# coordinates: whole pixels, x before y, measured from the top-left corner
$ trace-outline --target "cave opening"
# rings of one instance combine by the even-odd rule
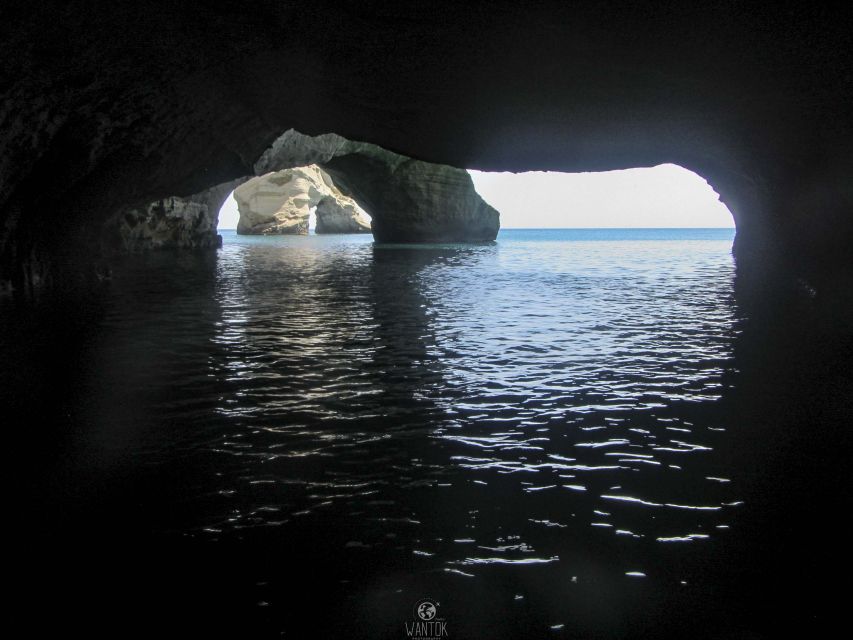
[[[709,182],[697,173],[673,162],[655,165],[605,171],[573,172],[544,171],[500,172],[467,169],[475,194],[500,214],[500,227],[504,229],[551,229],[558,228],[581,229],[672,229],[683,228],[732,229],[736,226],[733,214]],[[261,180],[263,171],[277,170],[266,174],[268,180],[274,175],[284,175],[286,190],[265,187],[263,208],[267,210],[266,222],[272,220],[271,215],[279,216],[279,225],[259,231],[266,235],[316,233],[319,222],[320,197],[314,186],[301,186],[293,193],[293,183],[286,174],[294,164],[292,152],[284,152],[274,144],[259,162],[256,178],[244,178],[223,200],[215,223],[218,231],[236,231],[241,217],[236,193],[248,182]],[[371,217],[363,203],[365,199],[359,183],[374,183],[374,190],[383,191],[382,177],[366,176],[362,166],[352,172],[352,153],[344,154],[345,162],[336,167],[336,155],[327,153],[334,179],[323,167],[313,165],[325,183],[319,187],[336,189],[335,182],[341,180],[348,197],[359,194],[360,200],[351,199],[361,217],[370,223]],[[343,140],[334,134],[310,138],[289,130],[278,139],[291,147],[322,147],[324,137]],[[426,202],[437,187],[427,180],[416,188],[424,190],[419,196]],[[297,230],[281,223],[281,219],[294,214],[303,221]],[[243,229],[241,233],[254,233],[258,231]]]
[[[501,213],[501,229],[527,228],[542,229],[566,228],[577,229],[676,229],[680,228],[707,229],[734,229],[735,223],[733,215],[710,184],[697,173],[675,164],[663,164],[655,166],[598,172],[573,173],[536,171],[519,173],[470,171],[477,192]]]
[[[231,190],[222,203],[216,219],[216,231],[226,239],[236,234],[240,219],[240,214],[238,202],[235,196],[235,190]],[[329,221],[329,207],[324,207],[318,216],[318,208],[321,208],[320,203],[309,201],[307,209],[307,232],[295,235],[318,235],[317,227],[323,228],[323,223],[328,228],[334,220]],[[359,208],[359,216],[369,226],[372,217],[363,208]],[[280,209],[284,204],[283,199],[278,205]],[[321,218],[325,215],[325,221]],[[346,233],[346,229],[341,232]],[[322,230],[319,235],[323,234]]]
[[[479,196],[506,217],[498,242],[410,247],[370,242],[367,236],[326,243],[305,241],[295,233],[225,243],[214,259],[134,261],[122,277],[117,326],[107,326],[90,384],[97,396],[85,418],[108,433],[167,434],[170,427],[199,451],[188,464],[183,445],[138,455],[134,441],[115,438],[119,454],[141,462],[126,467],[127,482],[149,505],[143,531],[181,531],[173,514],[180,513],[200,544],[229,544],[220,576],[203,576],[189,590],[200,598],[216,587],[234,602],[236,562],[253,582],[268,582],[262,597],[275,621],[284,616],[284,562],[292,556],[272,551],[295,540],[325,582],[346,580],[357,603],[370,596],[353,569],[352,554],[403,547],[432,577],[462,570],[466,580],[489,564],[533,569],[550,590],[549,568],[570,562],[582,586],[592,581],[593,570],[574,569],[576,557],[587,557],[620,588],[632,588],[635,573],[660,576],[680,542],[697,547],[698,563],[718,541],[717,526],[730,527],[741,485],[707,480],[735,476],[724,458],[711,452],[723,439],[716,422],[692,410],[721,398],[722,370],[730,359],[732,257],[723,242],[615,239],[523,237],[526,228],[605,227],[612,234],[628,226],[675,227],[679,221],[639,216],[640,204],[658,216],[675,187],[666,180],[639,188],[654,168],[603,174],[517,174],[439,173],[472,180]],[[351,159],[334,167],[355,191],[371,176]],[[671,198],[681,224],[707,225],[690,199]],[[83,472],[99,476],[114,460],[106,446],[85,459]],[[561,624],[563,610],[545,601],[537,604],[533,617]],[[474,516],[491,500],[502,502],[485,527]],[[393,567],[381,561],[370,567],[370,577],[389,581]],[[125,511],[105,498],[95,516]],[[176,548],[170,537],[155,550],[170,560]],[[436,519],[431,506],[447,499],[453,507]],[[227,206],[237,210],[233,184],[222,192]],[[433,539],[425,539],[413,522],[435,527]],[[186,489],[171,488],[177,473],[192,480]],[[476,605],[462,589],[449,600]],[[620,193],[603,211],[594,204]],[[518,542],[508,544],[503,531],[517,532]],[[458,556],[458,546],[484,549]],[[312,582],[305,591],[314,600],[319,592]],[[618,607],[622,590],[604,604]],[[703,335],[699,348],[686,336]],[[693,580],[687,568],[675,577]]]
[[[3,3],[0,88],[0,386],[13,465],[6,495],[17,562],[10,574],[15,610],[53,630],[109,637],[118,628],[243,637],[387,637],[408,632],[424,610],[453,637],[773,637],[795,629],[832,632],[847,625],[845,591],[836,586],[851,564],[844,535],[832,535],[833,517],[844,509],[853,411],[853,214],[853,4],[712,2],[633,6],[627,3],[363,3],[228,3],[201,11],[188,3],[124,3],[110,9],[72,0],[68,3]],[[217,213],[235,187],[255,177],[316,162],[370,212],[372,234],[309,241],[285,235],[219,243]],[[737,240],[684,238],[710,227],[695,202],[674,205],[675,218],[643,219],[640,196],[611,185],[586,210],[573,190],[546,199],[544,187],[505,187],[521,203],[519,216],[462,170],[599,172],[674,162],[709,181],[737,224]],[[636,242],[634,238],[681,226],[682,240]],[[626,230],[633,236],[605,243],[589,236]],[[616,198],[612,219],[601,204]]]
[[[596,166],[594,172],[531,171],[518,173],[494,172],[479,162],[466,163],[471,170],[414,159],[370,143],[354,141],[333,133],[310,136],[289,128],[253,160],[250,172],[192,193],[180,192],[153,201],[124,205],[104,204],[105,223],[98,236],[111,253],[135,253],[156,249],[196,250],[217,247],[223,238],[235,235],[287,235],[371,233],[378,243],[474,243],[495,241],[501,228],[732,228],[738,223],[736,250],[754,238],[755,226],[742,215],[749,203],[724,175],[692,163],[641,164],[626,170],[627,161],[615,161]],[[47,274],[27,274],[34,265],[23,262],[17,279],[33,283],[71,272],[67,269],[52,269],[52,259],[46,259]],[[50,251],[53,236],[38,236],[40,250]],[[244,207],[249,213],[241,216],[237,195],[246,192]],[[97,252],[89,248],[65,252],[85,257]],[[90,269],[83,258],[75,268]]]

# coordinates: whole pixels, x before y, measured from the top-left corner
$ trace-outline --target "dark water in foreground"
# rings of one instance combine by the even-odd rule
[[[230,235],[216,256],[151,255],[118,267],[109,290],[95,299],[17,320],[5,309],[6,391],[15,410],[28,410],[20,456],[31,459],[14,492],[28,497],[20,521],[28,571],[20,583],[28,606],[54,616],[57,626],[119,635],[129,631],[274,637],[406,637],[416,601],[434,600],[448,637],[770,637],[779,626],[830,624],[838,610],[827,590],[832,576],[848,578],[840,515],[849,502],[844,466],[848,448],[849,376],[830,362],[847,345],[814,337],[813,302],[808,291],[779,307],[796,317],[790,320],[736,296],[731,230],[509,231],[491,246],[376,246],[368,236],[245,239]]]

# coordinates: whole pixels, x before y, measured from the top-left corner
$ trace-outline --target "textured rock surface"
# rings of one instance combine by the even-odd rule
[[[289,130],[276,140],[255,164],[255,171],[259,173],[306,162],[316,163],[332,176],[336,185],[354,197],[371,216],[374,237],[381,242],[481,242],[494,240],[499,230],[499,214],[476,193],[472,180],[466,171],[452,167],[412,159],[368,143],[350,141],[338,135],[330,134],[313,137]],[[318,208],[318,233],[321,226]]]
[[[293,128],[312,134],[332,131],[423,160],[486,170],[596,171],[674,162],[707,178],[733,212],[738,226],[737,251],[741,271],[750,264],[792,269],[812,281],[829,280],[849,264],[853,230],[853,60],[853,6],[811,4],[671,3],[661,8],[582,2],[538,3],[535,12],[523,3],[405,3],[253,2],[251,12],[238,2],[203,11],[189,5],[142,0],[107,11],[80,0],[61,3],[4,2],[0,78],[0,277],[22,282],[39,269],[62,275],[73,262],[91,256],[89,240],[113,212],[174,195],[184,196],[253,172],[253,164],[283,131]]]
[[[221,246],[221,238],[217,233],[218,211],[239,180],[222,184],[189,197],[172,197],[159,200],[143,207],[125,209],[107,221],[104,227],[102,243],[109,249],[120,249],[127,252],[136,252],[154,249],[200,249]]]
[[[202,204],[186,198],[173,197],[157,201],[142,209],[130,209],[118,216],[116,220],[118,234],[122,248],[131,252],[169,247],[180,248],[189,248],[209,246],[216,246],[216,232],[215,221],[206,207]]]
[[[319,234],[354,233],[371,233],[371,223],[361,208],[351,198],[337,198],[328,196],[321,199],[317,205],[316,212],[317,219],[315,232]]]
[[[381,242],[486,242],[495,240],[499,229],[499,213],[485,202],[476,192],[472,180],[466,171],[447,166],[406,159],[399,161],[398,157],[389,163],[378,163],[376,156],[357,153],[334,158],[323,166],[341,183],[349,187],[354,196],[372,212],[374,238]]]
[[[285,234],[308,235],[310,208],[317,207],[317,233],[353,233],[370,231],[370,223],[364,211],[350,198],[340,192],[327,174],[315,165],[311,165],[275,171],[252,179],[233,190],[240,215],[237,228],[237,234],[261,234],[266,235]]]

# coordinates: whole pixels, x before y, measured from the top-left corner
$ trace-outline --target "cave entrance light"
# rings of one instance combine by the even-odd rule
[[[315,165],[306,165],[277,171],[246,179],[229,193],[220,207],[217,220],[217,231],[237,231],[241,219],[239,199],[253,203],[247,205],[254,219],[248,223],[261,226],[269,222],[281,221],[283,230],[268,232],[272,235],[304,235],[306,230],[308,235],[319,233],[325,234],[369,232],[372,218],[356,200],[338,190],[321,168]],[[255,183],[254,191],[241,194],[241,188],[249,182]],[[300,232],[293,229],[294,222],[303,225]],[[307,212],[307,218],[302,217]]]
[[[232,192],[228,195],[219,212],[217,229],[220,231],[232,231],[236,229],[239,218],[238,206]],[[317,207],[315,206],[310,208],[309,225],[309,234],[312,235],[315,233],[317,217],[316,212]],[[365,216],[370,219],[369,213],[364,212]]]
[[[731,213],[708,182],[694,172],[674,164],[664,164],[653,167],[590,173],[532,172],[521,173],[469,171],[478,193],[501,214],[501,228],[735,228],[735,223]]]
[[[232,190],[221,207],[219,213],[217,229],[220,231],[225,230],[236,230],[239,217],[238,206]]]

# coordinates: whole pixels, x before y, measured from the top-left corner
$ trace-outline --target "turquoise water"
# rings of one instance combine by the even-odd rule
[[[498,236],[498,241],[547,241],[602,241],[659,240],[677,241],[682,240],[710,240],[732,241],[735,234],[735,228],[583,228],[581,229],[501,229]],[[304,236],[285,237],[279,236],[238,236],[234,229],[221,229],[219,232],[226,241],[251,243],[256,242],[278,243],[305,240]],[[346,237],[348,242],[373,242],[372,235],[336,236],[339,238]]]

